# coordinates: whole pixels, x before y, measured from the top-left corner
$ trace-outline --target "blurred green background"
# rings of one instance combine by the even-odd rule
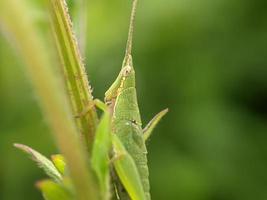
[[[140,0],[135,30],[133,55],[137,76],[137,88],[141,113],[145,124],[156,113],[167,106],[171,110],[156,130],[148,145],[152,200],[255,200],[267,200],[267,194],[267,26],[267,1],[261,0]],[[1,34],[0,42],[0,200],[22,200],[41,199],[41,195],[34,187],[35,181],[47,177],[26,156],[12,147],[12,143],[18,142],[27,144],[48,156],[57,152],[49,130],[38,106],[36,97],[25,74],[22,62],[5,38]],[[105,91],[113,81],[118,73],[123,59],[130,8],[130,0],[89,0],[88,5],[88,23],[86,61],[89,77],[96,97],[102,99]],[[31,0],[34,16],[44,12],[43,4],[38,4],[42,1]],[[68,4],[76,5],[74,0]]]

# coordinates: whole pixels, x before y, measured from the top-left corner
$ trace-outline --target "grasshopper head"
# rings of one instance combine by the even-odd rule
[[[132,62],[132,58],[131,55],[127,55],[124,60],[123,63],[122,68],[116,80],[106,92],[105,95],[105,102],[110,102],[118,96],[121,91],[130,87],[135,87],[135,73]]]

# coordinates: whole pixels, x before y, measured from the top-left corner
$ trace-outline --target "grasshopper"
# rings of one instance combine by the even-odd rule
[[[149,200],[151,199],[150,195],[149,174],[147,163],[147,151],[145,142],[151,134],[154,128],[160,120],[168,111],[168,109],[163,110],[152,119],[144,129],[142,129],[142,124],[137,99],[135,84],[135,72],[133,67],[132,54],[131,56],[132,46],[133,30],[137,4],[137,0],[133,0],[128,37],[125,55],[121,70],[115,81],[106,92],[105,95],[104,103],[98,100],[95,100],[95,105],[105,111],[106,116],[108,110],[111,120],[110,125],[112,136],[111,141],[114,154],[113,164],[117,175],[112,174],[115,184],[115,189],[118,199]],[[95,145],[96,152],[102,151],[99,146]],[[95,156],[97,159],[98,153],[97,152]],[[120,180],[118,182],[117,176]]]

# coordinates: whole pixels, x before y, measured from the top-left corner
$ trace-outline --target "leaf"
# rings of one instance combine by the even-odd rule
[[[133,159],[124,147],[119,138],[114,134],[113,133],[112,141],[115,157],[113,160],[114,165],[116,172],[118,175],[124,187],[128,193],[132,200],[144,200],[146,199],[144,191],[139,174],[137,168]]]
[[[92,157],[92,167],[96,173],[100,186],[102,195],[102,199],[109,199],[110,195],[110,191],[109,182],[110,179],[109,174],[109,153],[111,146],[111,140],[110,133],[111,129],[110,124],[110,116],[108,112],[104,112],[103,116],[98,126],[93,146]]]
[[[37,182],[36,186],[42,191],[43,196],[45,200],[75,200],[75,199],[71,193],[63,186],[54,182],[51,180],[45,180]]]
[[[60,154],[55,154],[57,155],[52,155],[51,157],[52,161],[59,172],[63,175],[65,174],[66,166],[66,162],[64,157]]]
[[[34,160],[38,165],[38,166],[44,170],[46,174],[54,180],[58,182],[62,181],[62,177],[61,175],[56,168],[52,162],[47,158],[38,152],[27,146],[22,144],[14,144],[15,147],[22,150],[23,151],[27,153],[31,156],[32,160]]]

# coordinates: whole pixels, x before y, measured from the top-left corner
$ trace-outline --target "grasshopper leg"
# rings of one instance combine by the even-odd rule
[[[98,99],[94,99],[92,103],[90,103],[87,105],[85,107],[80,113],[75,116],[75,118],[80,118],[85,116],[92,108],[96,106],[97,107],[103,111],[105,112],[108,108],[106,104],[100,100]]]
[[[145,140],[145,141],[149,138],[153,131],[156,126],[162,118],[168,111],[168,109],[165,109],[163,110],[153,117],[151,120],[146,126],[143,130],[144,135],[143,136]]]
[[[129,195],[133,200],[144,200],[146,199],[144,191],[138,170],[136,165],[132,157],[127,151],[123,145],[118,137],[114,134],[112,136],[113,151],[116,156],[113,161],[113,165],[118,176],[122,184]]]

